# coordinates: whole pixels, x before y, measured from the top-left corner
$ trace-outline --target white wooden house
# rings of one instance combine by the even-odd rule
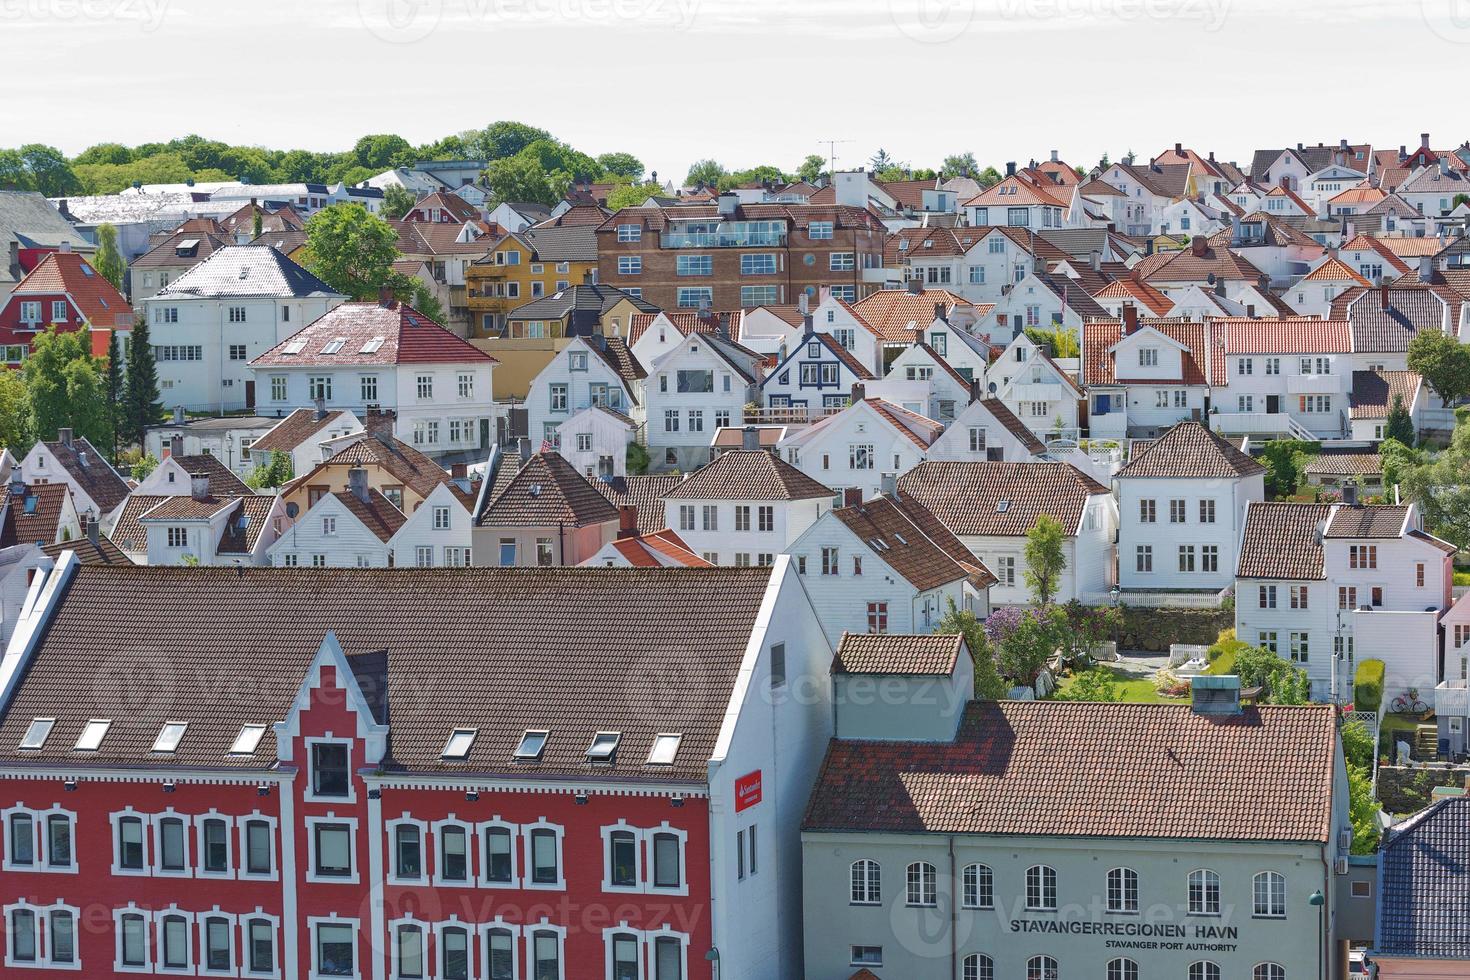
[[[578,471],[589,479],[623,477],[627,475],[627,446],[636,441],[638,427],[631,417],[602,405],[592,405],[573,414],[557,427],[557,451]]]
[[[944,425],[879,398],[870,398],[855,393],[853,405],[806,428],[797,429],[780,442],[778,450],[784,460],[836,492],[854,488],[865,498],[878,495],[892,485],[892,480],[920,463],[944,430]]]
[[[537,444],[557,445],[559,425],[589,406],[603,405],[630,417],[639,425],[645,420],[644,397],[645,368],[631,353],[623,338],[594,336],[573,338],[530,383],[526,401],[529,437]]]
[[[1079,422],[1079,404],[1086,397],[1077,383],[1038,345],[1023,332],[1016,336],[991,366],[987,376],[987,389],[1030,429],[1044,439],[1049,435],[1076,438]]]
[[[846,408],[853,385],[873,380],[874,374],[830,335],[812,330],[806,333],[778,364],[768,372],[759,385],[767,416],[773,421],[810,421]]]
[[[348,473],[349,489],[324,494],[285,531],[269,551],[270,564],[279,567],[388,567],[394,563],[391,539],[406,519],[404,514],[378,490],[369,487],[366,469],[356,468]]]
[[[745,405],[754,401],[761,376],[761,356],[718,334],[693,332],[652,363],[644,386],[647,417],[646,441],[654,468],[692,470],[710,461],[710,442],[714,431],[742,422]]]
[[[473,498],[469,495],[474,486],[466,479],[437,485],[425,499],[396,529],[388,542],[394,562],[397,566],[432,567],[464,567],[472,564]]]
[[[985,398],[971,401],[927,451],[927,459],[1019,462],[1028,461],[1045,453],[1046,448],[1033,432],[997,398]]]

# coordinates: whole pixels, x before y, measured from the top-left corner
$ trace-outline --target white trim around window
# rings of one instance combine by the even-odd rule
[[[239,976],[239,960],[240,944],[238,930],[239,915],[221,911],[219,906],[215,905],[211,910],[196,913],[198,936],[198,973],[202,976]],[[226,924],[227,954],[229,966],[223,969],[213,969],[209,967],[210,940],[209,927],[212,921],[223,920]]]
[[[519,825],[502,820],[498,814],[491,819],[476,824],[479,872],[475,880],[480,887],[489,888],[515,889],[519,887],[520,856],[520,845],[518,839],[520,831]],[[489,879],[490,863],[488,859],[488,844],[491,830],[507,830],[510,840],[509,858],[511,866],[510,880],[505,882],[492,881]]]
[[[152,835],[150,828],[151,814],[139,812],[130,805],[122,810],[110,813],[112,862],[111,871],[112,876],[124,876],[145,877],[151,875],[151,858],[149,853]],[[138,820],[140,824],[142,856],[141,867],[135,868],[124,868],[121,861],[122,851],[121,826],[123,821],[130,818]]]
[[[688,888],[686,857],[688,832],[672,826],[665,820],[656,827],[646,828],[632,826],[625,820],[620,820],[615,824],[601,827],[603,872],[602,891],[610,893],[644,893],[674,895],[688,895]],[[635,868],[635,883],[631,885],[616,885],[612,883],[611,837],[618,832],[633,834],[636,857]],[[659,836],[673,836],[677,842],[677,886],[660,886],[656,884],[656,843]]]
[[[455,914],[446,920],[433,923],[431,927],[433,938],[433,976],[442,980],[449,980],[446,965],[447,948],[445,940],[445,933],[451,930],[459,930],[465,933],[466,968],[463,976],[469,980],[474,980],[478,975],[475,969],[476,924],[463,921]],[[484,973],[488,974],[488,962]]]
[[[81,971],[79,939],[80,908],[58,901],[49,905],[38,905],[23,899],[0,908],[0,914],[6,936],[4,966],[8,968]],[[70,959],[58,960],[55,955],[52,915],[64,914],[70,918]],[[22,912],[31,913],[30,959],[18,959],[12,916]]]
[[[339,917],[334,913],[329,916],[309,916],[306,920],[309,949],[309,980],[339,980],[343,975],[355,980],[362,980],[362,960],[360,944],[360,919]],[[320,972],[318,958],[319,950],[318,931],[321,926],[346,926],[352,930],[352,951],[353,955],[352,970],[351,974],[324,974]]]
[[[191,975],[195,974],[194,951],[195,913],[179,909],[176,903],[153,912],[154,930],[154,974]],[[182,920],[183,926],[184,957],[182,966],[167,966],[167,946],[170,920]]]
[[[127,973],[153,973],[153,946],[150,934],[153,914],[148,910],[139,908],[135,902],[129,902],[126,907],[114,909],[112,913],[114,924],[114,972]],[[126,936],[123,921],[128,919],[135,919],[140,921],[142,932],[140,953],[142,958],[142,963],[125,964],[125,952]]]
[[[476,880],[474,862],[477,839],[474,824],[456,818],[455,814],[451,813],[443,819],[430,823],[433,846],[432,883],[439,887],[474,887]],[[463,832],[465,847],[465,876],[460,879],[444,878],[445,852],[444,843],[447,831],[457,830]]]
[[[475,932],[477,937],[476,941],[482,966],[481,976],[489,977],[491,952],[490,947],[491,934],[503,932],[509,935],[511,942],[512,980],[520,980],[522,972],[522,926],[505,921],[502,917],[497,915],[493,920],[471,927]]]
[[[689,934],[675,931],[665,924],[658,928],[644,932],[647,946],[645,959],[648,964],[648,975],[651,980],[657,980],[657,950],[660,939],[673,939],[679,941],[680,951],[680,968],[677,976],[686,979],[689,975],[688,958]]]
[[[542,815],[534,822],[522,825],[520,829],[524,852],[522,888],[528,890],[565,890],[565,866],[563,842],[565,830],[561,825],[548,822]],[[553,832],[555,841],[556,865],[556,881],[539,883],[533,880],[536,868],[533,851],[536,832],[547,830]]]
[[[615,926],[602,929],[605,952],[605,980],[617,980],[615,956],[616,942],[621,936],[630,939],[632,944],[636,967],[635,976],[641,977],[645,976],[645,957],[646,941],[642,930],[629,927],[626,921],[621,921]]]
[[[405,811],[398,817],[385,821],[388,849],[388,866],[387,881],[394,884],[409,885],[424,885],[429,883],[428,865],[429,825],[427,821],[414,818]],[[418,874],[405,876],[400,874],[399,865],[398,833],[400,828],[413,827],[417,831],[418,851]]]
[[[355,803],[355,778],[353,766],[354,739],[334,737],[331,731],[320,737],[308,737],[303,740],[307,781],[303,789],[303,798],[304,802]],[[347,746],[347,793],[343,796],[319,795],[314,792],[315,780],[314,747],[324,744],[342,744]]]
[[[402,917],[388,921],[387,928],[389,975],[392,980],[427,980],[432,974],[429,961],[430,923],[416,918],[410,913]],[[415,969],[405,973],[402,958],[404,936],[417,932],[417,963]]]
[[[304,880],[315,883],[357,884],[360,878],[360,871],[357,853],[358,829],[358,819],[351,817],[338,817],[330,810],[326,815],[306,817],[304,822],[307,836],[308,860]],[[349,859],[351,863],[351,874],[346,876],[325,876],[317,874],[316,827],[321,824],[337,824],[346,825],[349,829]]]
[[[193,819],[192,815],[179,812],[169,806],[162,812],[150,815],[151,839],[153,861],[149,872],[154,876],[159,877],[188,878],[193,877],[193,867],[190,857],[189,849],[190,829]],[[183,854],[182,869],[167,869],[163,868],[164,852],[163,836],[166,823],[178,822],[181,831]]]
[[[552,923],[544,916],[536,923],[522,926],[521,930],[525,941],[526,968],[526,977],[536,977],[535,941],[539,933],[551,932],[556,936],[557,948],[558,980],[565,980],[567,973],[565,943],[567,928]]]
[[[240,976],[248,978],[259,978],[259,980],[277,980],[281,975],[282,944],[281,940],[280,917],[264,912],[262,907],[257,906],[253,912],[243,913],[239,916],[241,931],[240,935],[241,967]],[[252,947],[251,926],[262,921],[270,926],[272,940],[271,969],[266,971],[252,970],[250,966],[253,951]]]
[[[236,836],[235,817],[221,813],[216,809],[212,808],[205,813],[195,816],[195,843],[197,859],[196,873],[198,877],[219,880],[234,879],[236,875]],[[216,820],[224,823],[225,871],[207,871],[207,858],[206,823]]]
[[[79,873],[76,832],[77,814],[54,803],[43,810],[19,805],[0,810],[0,829],[3,833],[4,858],[0,870],[30,873],[75,874]],[[32,863],[17,865],[12,862],[12,838],[11,817],[20,815],[28,815],[31,823],[31,850]],[[51,860],[49,825],[51,818],[57,816],[65,818],[68,828],[67,834],[69,863],[65,865],[54,865]]]
[[[254,810],[249,814],[237,817],[239,866],[238,877],[243,880],[273,881],[279,879],[278,837],[277,832],[278,818]],[[251,823],[263,822],[267,825],[268,841],[267,851],[270,867],[268,872],[254,872],[249,869],[250,851],[249,833]]]

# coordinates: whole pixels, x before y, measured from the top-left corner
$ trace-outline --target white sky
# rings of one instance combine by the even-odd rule
[[[1176,141],[1246,164],[1253,148],[1343,138],[1382,146],[1413,145],[1426,129],[1440,148],[1470,137],[1462,95],[1470,50],[1470,0],[0,0],[0,61],[9,91],[0,104],[0,146],[50,142],[71,154],[102,140],[134,144],[193,133],[233,143],[325,150],[347,149],[364,132],[396,132],[417,143],[503,118],[537,124],[587,153],[629,150],[666,178],[681,179],[691,160],[711,155],[732,169],[768,162],[789,169],[836,138],[839,165],[860,165],[881,145],[900,161],[935,167],[945,153],[972,150],[982,165],[1044,157],[1055,147],[1072,164],[1092,165],[1101,153],[1153,155]]]

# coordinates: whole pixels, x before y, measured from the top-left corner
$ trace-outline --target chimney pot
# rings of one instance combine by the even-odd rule
[[[82,519],[84,524],[84,530],[89,541],[95,546],[99,543],[100,530],[98,519],[94,516],[88,515],[84,515]]]
[[[1390,308],[1389,293],[1389,287],[1386,281],[1379,285],[1379,292],[1380,308],[1385,311]]]
[[[1427,150],[1430,148],[1430,133],[1421,133],[1421,148]]]
[[[318,422],[326,418],[325,397],[318,397],[314,399],[315,411],[315,418]]]
[[[850,400],[851,404],[856,404],[866,399],[865,385],[861,383],[854,383],[851,389]]]
[[[626,505],[618,505],[619,525],[617,539],[623,539],[638,536],[638,509],[636,505]]]
[[[760,449],[760,440],[759,431],[755,426],[749,425],[742,429],[742,450],[754,451]]]
[[[393,307],[393,292],[391,288],[385,286],[378,289],[378,304],[381,308],[390,309]]]
[[[891,497],[896,497],[896,484],[897,474],[892,472],[885,472],[880,475],[880,491],[884,496]]]
[[[191,497],[197,501],[203,501],[210,498],[210,478],[208,473],[190,473],[190,489]]]
[[[367,503],[369,499],[369,489],[366,469],[360,466],[354,466],[348,470],[348,488],[351,494],[363,503]]]
[[[1138,328],[1138,313],[1137,308],[1132,302],[1125,302],[1122,307],[1123,332],[1126,337],[1136,332]]]
[[[174,423],[180,425],[185,424],[186,418],[185,408],[181,405],[176,405],[174,409]]]
[[[1182,143],[1177,141],[1174,145],[1174,151],[1177,156],[1182,156]]]
[[[1421,282],[1428,283],[1432,282],[1433,276],[1433,257],[1426,255],[1420,257],[1419,264],[1419,278]]]
[[[1196,257],[1203,257],[1206,253],[1208,245],[1207,239],[1201,233],[1192,238],[1190,243],[1192,254]]]
[[[1050,151],[1050,159],[1052,163],[1059,163],[1059,151],[1054,149]]]
[[[450,470],[451,478],[455,480],[463,480],[467,478],[467,465],[462,462],[452,463]]]

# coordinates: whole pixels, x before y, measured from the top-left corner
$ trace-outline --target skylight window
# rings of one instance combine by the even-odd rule
[[[998,501],[996,508],[996,513],[1006,513],[1008,510],[1010,502],[1008,499],[1003,499]]]
[[[33,720],[26,733],[20,743],[19,748],[29,750],[38,750],[42,748],[55,724],[55,718],[38,718]]]
[[[381,348],[384,343],[386,338],[379,336],[375,336],[364,342],[359,352],[366,354],[375,353]]]
[[[906,545],[907,543],[903,536],[895,531],[895,538],[899,543],[901,545]]]
[[[325,354],[335,354],[340,352],[345,343],[345,337],[336,337],[327,343],[322,349],[320,353]]]
[[[153,752],[171,753],[176,751],[186,730],[188,723],[184,722],[168,722],[161,729],[152,747]]]
[[[671,765],[675,760],[682,738],[681,734],[673,733],[657,734],[647,761],[649,765]]]
[[[478,733],[478,729],[467,729],[461,728],[453,730],[442,753],[442,757],[446,759],[461,759],[466,758]]]
[[[305,340],[295,340],[287,344],[281,353],[289,355],[299,354],[304,348],[305,344]]]
[[[539,759],[545,747],[550,733],[545,730],[526,730],[514,753],[515,759],[530,760]]]
[[[616,752],[620,739],[620,733],[614,732],[597,732],[587,752],[588,761],[596,763],[610,763],[614,761]]]
[[[94,751],[98,749],[109,729],[111,724],[111,720],[102,720],[94,719],[88,721],[76,743],[73,749],[81,751]]]
[[[228,752],[232,755],[249,755],[255,752],[266,730],[266,726],[262,724],[247,724],[242,726],[241,730]]]

